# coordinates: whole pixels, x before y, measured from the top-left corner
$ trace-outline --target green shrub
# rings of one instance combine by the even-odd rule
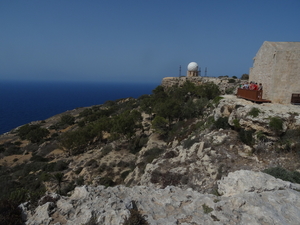
[[[205,214],[207,214],[213,211],[213,208],[210,207],[205,204],[203,204],[202,207]]]
[[[300,173],[296,171],[289,171],[281,167],[272,167],[274,168],[269,168],[262,171],[263,172],[273,176],[280,179],[294,183],[300,183]]]
[[[146,136],[136,136],[135,138],[131,140],[129,148],[130,149],[130,153],[135,154],[139,152],[142,148],[142,147],[146,146],[147,143],[149,138]]]
[[[60,122],[61,124],[72,125],[73,125],[75,121],[75,117],[71,115],[67,114],[62,116],[61,115]]]
[[[153,147],[155,148],[152,148],[145,152],[145,154],[143,155],[145,159],[145,160],[147,163],[151,163],[154,159],[158,158],[159,155],[163,153],[164,150],[157,147]]]
[[[195,143],[199,142],[199,139],[197,138],[193,138],[193,139],[190,137],[184,141],[183,146],[184,148],[188,149]]]
[[[50,174],[46,172],[42,172],[39,177],[39,180],[43,182],[48,181],[50,181],[52,178],[51,174]]]
[[[300,138],[299,140],[300,134],[300,129],[298,128],[296,129],[288,129],[281,137],[279,142],[285,149],[289,151],[293,151],[295,150],[299,152],[300,150]]]
[[[37,143],[41,141],[42,140],[50,134],[49,130],[45,128],[41,128],[40,125],[31,125],[27,124],[19,128],[17,132],[21,139],[25,139],[29,140],[33,143]]]
[[[260,111],[258,108],[253,107],[248,113],[249,116],[256,117],[259,115]]]
[[[152,121],[152,125],[155,131],[156,132],[161,135],[166,135],[168,132],[168,120],[160,116],[156,116],[154,120]]]
[[[217,96],[213,99],[213,103],[216,105],[218,105],[220,102],[221,99],[222,101],[223,97],[219,96]]]
[[[238,130],[241,128],[239,121],[241,120],[237,119],[234,119],[233,121],[234,127],[237,131]]]
[[[241,76],[241,80],[248,80],[249,79],[249,75],[248,74],[244,74]]]
[[[265,134],[263,133],[265,132],[260,131],[259,130],[256,134],[257,139],[261,141],[265,140],[267,138]]]
[[[214,124],[216,128],[221,129],[219,128],[225,129],[229,129],[230,127],[230,126],[228,122],[228,117],[219,117],[215,122]]]
[[[104,156],[106,155],[113,150],[113,148],[111,144],[107,144],[109,145],[104,146],[101,151],[103,157]]]
[[[228,81],[228,83],[235,83],[235,79],[230,78]]]
[[[241,141],[247,145],[252,146],[253,144],[253,136],[254,130],[249,130],[241,129],[239,132],[239,137]]]
[[[22,154],[23,152],[21,148],[17,146],[12,145],[8,145],[6,150],[5,148],[2,149],[5,149],[4,154],[6,156],[13,155]]]
[[[235,89],[236,88],[232,87],[230,88],[226,88],[225,93],[228,94],[233,94]]]
[[[204,91],[205,95],[203,96],[199,96],[201,97],[205,97],[210,100],[213,99],[214,99],[221,94],[220,89],[219,91],[219,86],[213,83],[214,82],[208,82],[210,83],[206,83],[202,85],[204,87]]]
[[[276,132],[278,132],[282,131],[283,127],[283,120],[281,118],[277,117],[272,117],[270,118],[269,127]]]

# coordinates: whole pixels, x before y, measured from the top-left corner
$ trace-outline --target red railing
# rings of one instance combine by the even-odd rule
[[[263,99],[262,100],[263,91],[261,90],[253,90],[238,88],[236,96],[242,98],[249,100],[257,102],[271,102],[271,101]]]
[[[300,104],[300,94],[293,93],[291,99],[291,103],[294,104]]]

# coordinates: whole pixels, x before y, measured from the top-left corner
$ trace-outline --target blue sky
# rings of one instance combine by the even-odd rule
[[[294,0],[158,0],[95,0],[91,1],[37,0],[20,1],[0,0],[0,79],[85,81],[151,82],[159,83],[164,76],[179,76],[179,66],[182,65],[182,75],[186,75],[186,68],[189,62],[194,61],[198,63],[201,68],[203,76],[207,66],[207,76],[217,76],[226,75],[239,77],[244,73],[249,73],[253,58],[264,41],[300,41],[300,31],[299,27],[300,15],[300,0]]]

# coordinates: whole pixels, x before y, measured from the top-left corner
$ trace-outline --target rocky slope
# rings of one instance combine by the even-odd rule
[[[118,186],[106,188],[103,186],[92,187],[88,186],[77,187],[70,197],[63,197],[52,194],[51,201],[44,204],[38,207],[32,215],[28,210],[26,216],[28,220],[26,224],[32,225],[49,224],[122,224],[126,218],[130,217],[130,209],[136,207],[148,222],[153,225],[176,224],[227,224],[274,224],[278,225],[287,224],[299,224],[300,214],[300,185],[286,182],[263,173],[244,170],[240,170],[229,174],[218,181],[218,190],[222,196],[217,196],[210,194],[202,194],[190,188],[186,190],[172,186],[168,186],[164,189],[160,189],[143,186],[136,186],[131,188],[123,186]]]
[[[300,142],[300,107],[292,105],[266,104],[257,104],[237,98],[233,95],[223,95],[219,101],[211,101],[200,116],[172,124],[176,128],[176,135],[171,134],[167,140],[156,133],[152,126],[153,115],[143,112],[141,126],[135,133],[143,143],[138,151],[134,151],[126,139],[109,140],[109,134],[104,133],[101,140],[95,138],[86,145],[80,154],[71,154],[60,146],[58,137],[66,132],[78,129],[76,124],[57,128],[60,118],[65,114],[74,116],[78,124],[82,120],[79,116],[85,109],[77,109],[36,123],[50,130],[51,138],[41,143],[30,143],[26,140],[21,140],[16,133],[18,129],[0,136],[0,142],[6,149],[4,153],[11,149],[22,154],[2,155],[0,161],[1,175],[12,174],[9,178],[21,183],[23,176],[30,174],[31,183],[41,179],[48,193],[60,192],[55,181],[46,177],[58,172],[63,174],[62,188],[68,191],[70,196],[50,194],[40,201],[37,208],[31,203],[22,204],[28,224],[122,224],[129,215],[133,200],[138,209],[150,224],[296,224],[299,219],[298,185],[276,179],[259,171],[274,167],[280,167],[290,170],[298,170],[300,166],[299,158]],[[20,142],[17,149],[11,147],[12,143]],[[121,104],[131,100],[122,100]],[[16,171],[20,167],[24,172]]]

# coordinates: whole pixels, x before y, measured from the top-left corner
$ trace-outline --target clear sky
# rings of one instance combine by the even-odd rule
[[[179,75],[179,66],[182,66],[182,75],[186,74],[188,62],[196,61],[202,69],[202,76],[207,66],[207,76],[219,76],[224,75],[240,77],[244,73],[249,73],[253,58],[264,41],[300,41],[300,0],[96,0],[88,1],[68,0],[0,0],[0,79],[39,80],[51,80],[143,82],[154,82],[159,83],[163,77]]]

